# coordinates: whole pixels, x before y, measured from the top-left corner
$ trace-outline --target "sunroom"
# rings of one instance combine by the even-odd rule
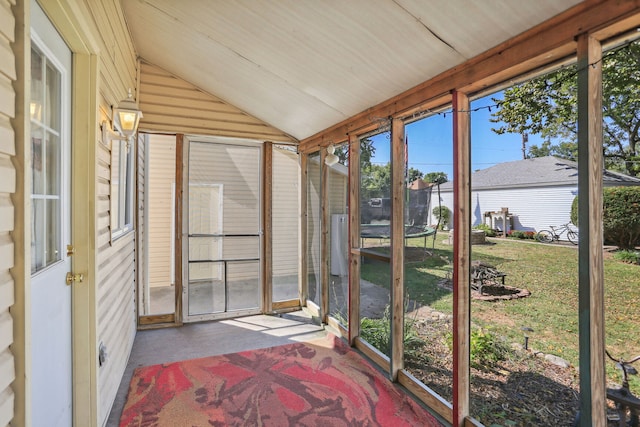
[[[4,149],[21,184],[7,189],[16,217],[9,245],[19,254],[8,268],[15,279],[15,303],[5,308],[13,323],[8,362],[16,380],[4,389],[16,406],[1,413],[20,426],[40,419],[37,389],[48,380],[38,375],[46,342],[35,341],[51,332],[36,286],[43,281],[39,268],[28,267],[37,252],[29,232],[31,187],[37,150],[42,150],[28,134],[35,120],[31,96],[32,61],[51,54],[38,20],[49,21],[72,53],[69,82],[69,162],[71,205],[68,288],[70,353],[58,356],[68,365],[70,392],[65,405],[75,425],[105,425],[138,331],[261,314],[274,315],[300,310],[344,339],[445,422],[459,427],[494,420],[473,409],[472,342],[484,312],[495,308],[473,301],[472,262],[483,256],[472,243],[471,179],[476,112],[499,108],[498,92],[566,67],[576,67],[580,245],[571,253],[574,313],[566,320],[572,343],[580,426],[606,425],[605,276],[602,224],[603,58],[634,43],[640,35],[640,5],[637,1],[439,2],[175,2],[170,0],[13,2],[10,17],[25,26],[9,39],[19,72],[6,72],[15,87],[17,111],[4,114],[12,120],[17,150]],[[434,152],[448,152],[454,191],[450,222],[444,225],[432,218],[440,200],[437,184],[411,186],[410,166],[427,165]],[[410,327],[432,325],[421,313],[441,324],[451,364],[434,379],[438,367],[423,358],[417,368],[405,336]],[[114,123],[114,112],[129,93],[142,114],[135,138],[124,138]],[[364,330],[371,319],[384,327],[386,346],[368,340]],[[520,336],[554,334],[513,321],[509,326]],[[489,260],[507,263],[525,255],[517,254],[486,255]],[[376,295],[373,309],[362,302],[371,300]],[[375,181],[373,169],[386,179]]]

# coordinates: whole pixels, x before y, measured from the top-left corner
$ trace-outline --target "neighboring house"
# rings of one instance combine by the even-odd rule
[[[552,156],[541,157],[502,163],[475,172],[471,174],[472,204],[472,225],[485,223],[491,225],[491,216],[484,213],[499,213],[503,208],[507,208],[512,220],[507,220],[507,231],[511,229],[527,231],[536,231],[569,222],[572,202],[577,194],[578,182],[578,163]],[[605,169],[602,182],[605,187],[640,185],[640,179]],[[447,182],[440,187],[442,205],[451,209],[453,205],[453,183]],[[493,224],[498,230],[503,230],[502,219],[495,214]]]

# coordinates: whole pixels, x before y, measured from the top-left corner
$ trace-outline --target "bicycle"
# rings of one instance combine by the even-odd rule
[[[638,427],[640,418],[640,399],[632,394],[629,387],[628,375],[637,375],[637,370],[631,365],[640,359],[640,354],[629,361],[612,357],[609,352],[605,350],[607,357],[616,363],[616,365],[622,372],[622,386],[618,388],[607,388],[606,393],[606,397],[615,403],[616,414],[612,417],[607,417],[609,421],[618,421],[618,427]]]
[[[572,244],[577,245],[579,237],[578,231],[570,226],[570,223],[567,223],[560,226],[550,226],[550,230],[544,229],[539,231],[536,235],[536,240],[543,243],[547,243],[558,242],[562,234],[566,232],[567,238]]]

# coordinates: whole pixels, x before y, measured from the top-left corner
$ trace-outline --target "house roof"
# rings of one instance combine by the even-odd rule
[[[572,161],[550,156],[500,163],[488,168],[474,172],[471,177],[472,190],[533,187],[548,186],[577,185],[578,179],[578,164]],[[605,186],[622,185],[640,185],[640,179],[616,172],[604,170],[603,181]],[[441,191],[452,191],[453,187],[452,181],[441,185]]]
[[[137,53],[144,61],[157,66],[298,140],[307,138],[447,71],[577,5],[580,0],[497,0],[489,2],[454,0],[326,0],[308,1],[288,0],[266,1],[244,0],[122,0],[121,4]]]

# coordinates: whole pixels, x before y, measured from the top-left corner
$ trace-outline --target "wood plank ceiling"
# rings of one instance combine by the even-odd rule
[[[138,54],[142,59],[163,69],[299,140],[307,138],[438,75],[547,20],[577,4],[579,0],[428,0],[289,0],[267,1],[245,0],[122,0],[122,6]]]

